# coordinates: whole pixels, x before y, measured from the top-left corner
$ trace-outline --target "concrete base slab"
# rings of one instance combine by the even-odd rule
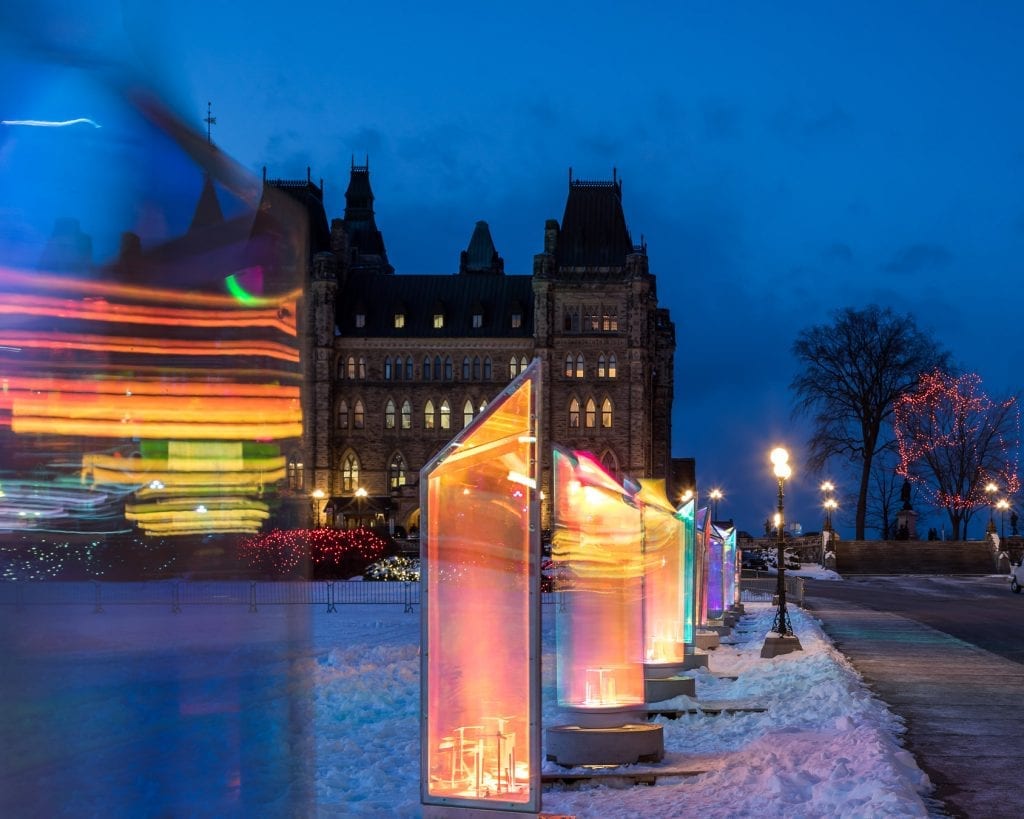
[[[737,603],[729,607],[730,611],[739,617],[743,616],[746,612],[743,603]]]
[[[591,729],[606,728],[614,728],[627,724],[644,722],[646,718],[646,704],[642,703],[638,705],[597,707],[583,707],[563,706],[560,710],[564,719],[574,727]]]
[[[704,668],[708,668],[709,662],[708,655],[695,653],[696,646],[687,644],[685,657],[682,669],[683,671]]]
[[[696,633],[694,638],[696,646],[700,649],[705,650],[711,650],[717,648],[720,644],[720,639],[718,633],[707,631]]]
[[[789,635],[785,636],[770,636],[766,638],[762,648],[760,656],[763,658],[770,658],[802,650],[802,646],[795,635]]]
[[[612,728],[589,728],[573,725],[552,726],[545,731],[545,750],[547,760],[566,767],[585,765],[611,765],[634,764],[641,762],[658,762],[664,758],[664,737],[662,725],[643,723],[622,725]]]
[[[645,678],[645,700],[649,703],[666,701],[680,695],[684,695],[692,697],[696,695],[695,681],[693,677],[679,676],[664,678]]]

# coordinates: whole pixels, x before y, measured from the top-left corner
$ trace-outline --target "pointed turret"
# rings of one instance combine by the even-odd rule
[[[345,230],[349,238],[349,244],[353,254],[352,272],[374,272],[393,273],[394,269],[387,260],[387,254],[382,235],[376,226],[373,208],[374,197],[370,183],[368,159],[366,165],[356,166],[353,159],[350,174],[350,181],[345,194],[346,204],[344,219]]]
[[[622,189],[621,181],[613,177],[612,181],[586,181],[570,179],[569,193],[557,242],[557,263],[560,268],[620,268],[626,265],[626,257],[635,251],[626,223],[621,201]]]
[[[224,219],[223,215],[212,179],[209,174],[205,174],[203,188],[189,228],[189,232],[214,226],[223,223]]]
[[[484,221],[477,221],[467,249],[461,253],[460,262],[460,275],[471,274],[487,274],[504,275],[504,265],[502,257],[497,252],[490,233],[488,223]]]

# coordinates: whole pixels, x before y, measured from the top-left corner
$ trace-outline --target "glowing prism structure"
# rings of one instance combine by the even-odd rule
[[[707,614],[708,620],[718,620],[723,616],[725,606],[723,601],[724,589],[724,544],[717,527],[710,521],[706,521],[706,528],[708,539],[708,554],[706,591],[707,597]]]
[[[684,525],[666,496],[664,480],[640,479],[640,488],[633,499],[640,504],[642,528],[643,581],[643,640],[645,687],[646,702],[659,702],[682,694],[695,695],[694,678],[678,675],[686,668],[684,631],[685,597],[683,553]]]
[[[556,612],[556,667],[558,704],[571,724],[551,727],[545,731],[546,757],[562,765],[627,764],[645,760],[659,761],[664,755],[663,728],[646,722],[643,658],[643,567],[641,510],[621,485],[590,454],[555,448],[553,456],[553,521],[552,556],[566,571],[569,586],[563,590],[564,602]]]
[[[538,420],[541,362],[535,361],[421,471],[422,558],[421,789],[424,816],[446,816],[463,809],[536,813],[540,806],[540,582]]]
[[[718,634],[708,628],[708,593],[710,534],[711,525],[709,508],[705,507],[697,510],[695,518],[695,603],[694,607],[695,625],[694,641],[697,647],[703,649],[715,648],[721,643]]]
[[[741,609],[740,602],[740,582],[741,562],[738,555],[736,532],[735,527],[719,527],[718,532],[723,544],[723,602],[727,612],[736,612]]]
[[[696,539],[695,516],[696,507],[694,499],[690,499],[679,507],[675,513],[682,523],[684,588],[683,598],[684,608],[684,632],[685,652],[688,656],[692,650],[696,625],[698,621],[696,585]]]

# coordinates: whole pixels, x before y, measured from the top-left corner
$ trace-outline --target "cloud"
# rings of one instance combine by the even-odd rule
[[[882,266],[883,272],[900,275],[912,275],[927,270],[933,270],[947,267],[953,257],[952,253],[941,245],[924,243],[918,243],[903,247],[896,252],[888,263]]]

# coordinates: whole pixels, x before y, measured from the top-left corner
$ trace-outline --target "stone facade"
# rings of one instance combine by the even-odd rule
[[[535,258],[533,275],[507,275],[485,223],[478,223],[454,275],[395,275],[375,223],[368,168],[353,166],[344,217],[330,224],[330,247],[314,254],[305,308],[307,356],[306,433],[292,473],[293,496],[323,490],[319,511],[327,525],[383,524],[408,530],[419,525],[418,471],[534,357],[542,359],[544,381],[540,414],[545,452],[543,488],[550,497],[550,445],[590,450],[619,476],[671,478],[670,440],[675,337],[668,311],[657,306],[656,279],[649,271],[645,245],[634,246],[625,227],[620,182],[581,182],[571,180],[563,224],[550,220],[545,224],[543,250]]]

